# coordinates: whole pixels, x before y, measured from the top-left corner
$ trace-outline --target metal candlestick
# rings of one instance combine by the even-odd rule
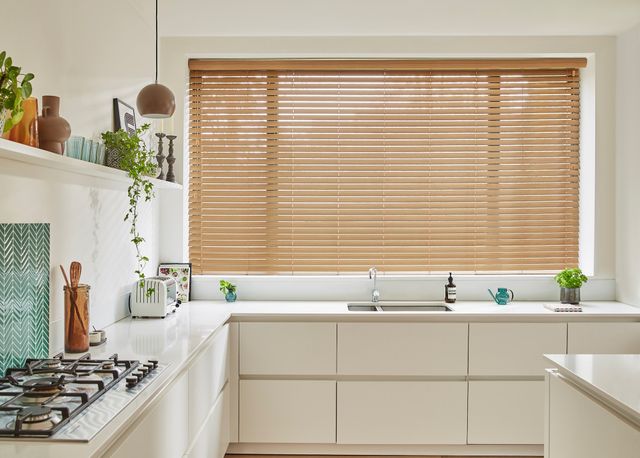
[[[163,154],[163,139],[166,135],[160,132],[155,134],[158,138],[158,152],[156,156],[155,156],[158,163],[158,167],[160,171],[159,176],[158,174],[157,179],[161,180],[165,180],[165,175],[163,171],[163,164],[165,157]]]
[[[175,175],[173,169],[174,164],[176,160],[174,153],[174,140],[178,137],[174,135],[168,135],[166,136],[169,140],[169,153],[166,159],[168,164],[168,168],[166,178],[167,181],[171,182],[175,182]]]

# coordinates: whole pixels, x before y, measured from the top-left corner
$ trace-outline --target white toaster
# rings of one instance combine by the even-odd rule
[[[137,280],[133,285],[130,302],[130,309],[132,317],[157,317],[164,318],[170,313],[174,312],[179,305],[177,298],[177,285],[175,280],[170,277],[148,277],[141,282]],[[154,290],[148,295],[149,289]]]

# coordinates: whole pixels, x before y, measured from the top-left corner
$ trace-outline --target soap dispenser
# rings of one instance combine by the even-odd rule
[[[446,303],[455,303],[456,301],[456,286],[453,282],[453,279],[451,271],[448,278],[448,282],[449,283],[445,284],[445,298],[444,298]]]

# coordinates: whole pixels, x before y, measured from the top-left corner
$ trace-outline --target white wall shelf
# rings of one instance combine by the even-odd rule
[[[59,155],[48,151],[32,147],[4,139],[0,138],[0,159],[20,162],[30,164],[35,166],[63,171],[75,174],[99,178],[117,182],[130,182],[130,179],[125,171],[120,170],[97,164],[77,159]],[[182,190],[182,184],[169,182],[152,178],[151,180],[156,189],[165,189]]]

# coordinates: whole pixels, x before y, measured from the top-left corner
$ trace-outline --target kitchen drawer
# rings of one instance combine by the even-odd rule
[[[640,353],[640,323],[636,322],[627,322],[625,323],[569,323],[568,328],[568,354],[636,354]]]
[[[213,339],[189,368],[189,439],[192,440],[206,418],[228,379],[229,367],[228,351],[229,347],[229,324],[219,329]]]
[[[467,383],[463,381],[338,381],[338,401],[337,440],[339,444],[465,444],[467,423]]]
[[[545,381],[469,381],[468,440],[469,444],[544,444],[544,419]]]
[[[566,354],[567,323],[471,323],[469,330],[469,374],[478,376],[538,376],[543,377],[546,364],[543,358],[543,354]]]
[[[220,394],[204,423],[200,425],[196,435],[185,456],[187,458],[224,458],[229,442],[229,419],[230,399],[227,387]]]
[[[316,375],[335,374],[336,366],[336,323],[240,323],[240,342],[239,346],[240,374],[255,375]]]
[[[335,443],[336,407],[336,381],[294,380],[240,380],[240,413],[239,442],[268,443]]]
[[[338,374],[383,375],[467,375],[467,347],[468,325],[464,323],[338,323]]]

